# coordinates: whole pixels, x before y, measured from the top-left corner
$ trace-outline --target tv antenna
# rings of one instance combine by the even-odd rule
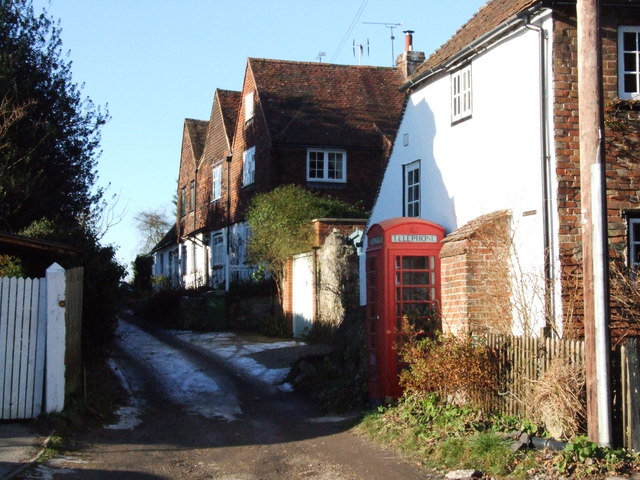
[[[357,50],[358,60],[358,64],[362,66],[362,58],[365,52],[365,47],[366,49],[366,55],[369,56],[369,41],[367,38],[366,45],[364,43],[360,43],[356,44],[354,39],[353,42],[353,51],[354,57],[356,56],[356,52]]]
[[[324,57],[328,54],[326,52],[320,51],[317,56],[316,58],[321,64],[322,62],[322,57]]]
[[[375,22],[362,22],[365,24],[382,25],[390,29],[390,37],[391,45],[392,61],[391,65],[394,66],[395,64],[394,41],[395,39],[394,33],[394,29],[404,25],[401,23]]]

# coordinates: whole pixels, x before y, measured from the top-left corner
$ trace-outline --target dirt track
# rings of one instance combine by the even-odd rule
[[[353,433],[349,420],[324,417],[294,394],[281,392],[270,386],[250,381],[216,359],[198,349],[166,336],[159,338],[171,344],[203,373],[228,390],[239,400],[242,413],[233,421],[199,415],[172,400],[156,371],[148,362],[123,348],[116,350],[114,357],[128,381],[137,404],[143,405],[140,424],[132,430],[100,430],[77,437],[72,456],[55,459],[24,474],[22,479],[185,479],[256,480],[261,479],[386,480],[440,478],[401,460],[394,454]]]

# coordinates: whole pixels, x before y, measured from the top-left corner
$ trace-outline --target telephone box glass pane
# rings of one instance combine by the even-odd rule
[[[409,269],[422,270],[427,269],[427,265],[428,257],[422,256],[403,256],[402,259],[402,268],[406,270]]]

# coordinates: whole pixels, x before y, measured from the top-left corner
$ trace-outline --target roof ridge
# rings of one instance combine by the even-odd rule
[[[308,65],[313,66],[346,68],[361,69],[367,69],[396,70],[396,67],[389,67],[373,65],[356,65],[332,63],[305,61],[278,59],[274,59],[255,57],[249,57],[247,62],[256,61],[274,63]]]
[[[238,90],[225,89],[221,88],[216,88],[217,91],[220,92],[236,94],[241,94],[242,92]]]
[[[208,123],[210,121],[208,120],[197,119],[193,118],[187,117],[184,119],[185,123],[188,122]]]

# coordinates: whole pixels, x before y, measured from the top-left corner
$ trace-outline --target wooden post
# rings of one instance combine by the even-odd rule
[[[577,0],[578,61],[578,87],[579,109],[581,192],[584,311],[585,353],[587,400],[587,418],[589,439],[602,445],[611,445],[608,340],[608,286],[606,234],[606,200],[603,191],[603,139],[600,60],[599,0]]]
[[[65,396],[65,303],[66,290],[65,285],[65,270],[55,262],[46,271],[46,288],[47,292],[46,309],[47,313],[46,326],[45,409],[47,413],[63,411]]]

